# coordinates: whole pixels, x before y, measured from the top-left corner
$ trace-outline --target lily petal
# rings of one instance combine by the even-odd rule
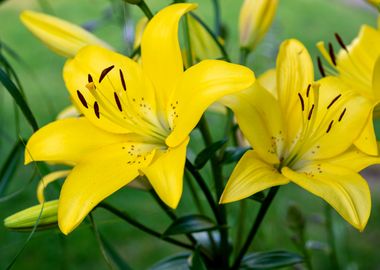
[[[169,206],[174,209],[176,208],[182,195],[183,183],[183,176],[186,157],[186,148],[189,141],[188,137],[182,144],[175,148],[170,148],[163,153],[157,152],[155,159],[150,166],[140,170],[146,175],[154,189],[163,202],[164,202]]]
[[[363,231],[367,223],[370,214],[371,204],[370,190],[366,181],[357,173],[346,168],[324,163],[314,163],[297,172],[287,167],[282,169],[282,174],[298,185],[324,200],[332,206],[346,221],[359,230]]]
[[[354,142],[355,146],[367,154],[376,156],[378,153],[377,143],[375,131],[373,123],[373,110],[371,110],[367,118],[366,123],[359,137]]]
[[[364,169],[371,165],[378,164],[380,164],[380,157],[375,156],[377,157],[367,155],[360,151],[354,147],[351,147],[351,148],[342,154],[337,156],[333,158],[328,158],[328,163],[339,166],[349,168],[355,172],[359,172]]]
[[[231,64],[224,61],[216,60],[205,60],[188,69],[183,75],[176,90],[173,94],[168,112],[169,122],[173,130],[166,140],[167,146],[174,147],[182,142],[196,125],[207,107],[222,97],[242,90],[247,88],[254,83],[255,79],[253,72],[249,69],[241,65]]]
[[[289,183],[289,180],[283,176],[271,165],[261,160],[253,150],[251,150],[246,152],[236,166],[230,178],[220,199],[220,203],[227,203],[243,199],[252,195],[258,192],[274,186],[283,185]]]
[[[78,118],[69,118],[53,122],[45,126],[32,135],[28,142],[27,142],[25,154],[25,165],[33,161],[45,161],[60,162],[72,164],[79,162],[86,154],[104,146],[124,141],[128,138],[124,135],[119,135],[106,132],[94,126],[84,117]]]
[[[84,158],[77,164],[64,182],[60,195],[58,210],[58,221],[60,229],[64,234],[68,234],[78,226],[86,216],[98,203],[130,182],[139,175],[139,169],[149,165],[154,155],[153,146],[136,143],[122,143],[104,147],[91,153]]]
[[[183,71],[183,63],[178,38],[178,26],[180,18],[187,12],[196,8],[196,4],[181,3],[169,6],[157,13],[148,24],[143,34],[141,44],[141,50],[142,64],[144,71],[152,81],[156,90],[159,95],[157,95],[160,110],[165,113],[165,109],[168,103],[168,100],[176,85],[179,78]]]
[[[271,164],[278,164],[283,142],[283,131],[281,114],[278,102],[272,95],[257,82],[248,89],[240,92],[236,94],[227,96],[222,99],[222,103],[231,108],[234,112],[241,130],[255,151],[262,159]]]
[[[112,50],[112,47],[81,27],[56,17],[45,14],[32,11],[23,11],[20,17],[22,21],[27,28],[46,45],[53,51],[65,57],[73,57],[82,48],[87,45],[98,45]]]
[[[285,41],[281,44],[277,60],[276,68],[277,76],[277,93],[283,115],[283,119],[290,120],[292,122],[287,131],[287,139],[290,143],[297,135],[302,125],[302,114],[300,113],[301,109],[298,93],[302,95],[307,91],[308,85],[314,81],[313,64],[310,56],[303,44],[296,40],[291,39]]]
[[[277,99],[277,90],[276,73],[276,69],[269,69],[258,77],[257,79],[261,86],[262,86],[268,91]]]

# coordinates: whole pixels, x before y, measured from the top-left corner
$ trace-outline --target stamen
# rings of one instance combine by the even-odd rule
[[[309,84],[307,88],[306,95],[306,97],[309,97],[309,93],[311,88],[311,84]]]
[[[310,120],[313,112],[314,106],[314,104],[313,104],[309,112],[308,116],[308,120]]]
[[[329,43],[329,53],[331,60],[336,67],[336,60],[334,51],[333,47],[331,43]]]
[[[304,101],[301,94],[299,93],[298,92],[298,96],[300,100],[301,104],[302,111],[304,111]]]
[[[348,50],[346,46],[345,45],[345,44],[342,39],[338,33],[336,33],[334,34],[337,41],[342,48],[348,53]]]
[[[322,77],[326,77],[326,74],[324,70],[323,65],[319,56],[318,55],[317,60],[318,68],[320,73]]]
[[[118,96],[116,92],[114,92],[114,95],[115,101],[120,112],[122,112],[122,106]]]
[[[89,73],[88,76],[88,83],[92,83],[93,81],[93,79],[91,75]]]
[[[87,103],[84,97],[78,89],[77,91],[77,95],[82,104],[85,108],[89,108],[88,107]]]
[[[93,108],[94,106],[94,112],[97,118],[99,119],[100,117],[99,106],[97,102],[95,101]]]
[[[101,83],[101,82],[105,77],[114,67],[114,65],[111,66],[106,68],[102,71],[100,76],[99,79],[99,83]]]
[[[329,125],[326,131],[326,133],[329,133],[330,129],[331,130],[334,120],[332,120]]]
[[[119,72],[122,86],[125,92],[127,90],[126,87],[126,85],[123,73],[121,69],[119,69]]]
[[[338,121],[340,122],[345,114],[346,110],[346,108],[344,108],[344,109],[339,117]]]
[[[328,110],[341,96],[341,94],[340,94],[334,98],[327,107]]]

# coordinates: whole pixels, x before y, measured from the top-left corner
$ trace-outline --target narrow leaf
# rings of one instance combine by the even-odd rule
[[[195,249],[195,250],[191,257],[190,258],[190,270],[207,270],[207,269],[202,259],[202,255],[201,257],[199,246]]]
[[[209,218],[205,216],[201,215],[189,215],[187,216],[181,217],[176,220],[168,227],[164,233],[165,236],[181,234],[185,234],[197,232],[214,230],[218,228],[218,226]]]
[[[12,149],[2,167],[0,170],[0,195],[1,197],[4,193],[12,177],[16,171],[18,165],[23,151],[22,143],[18,140],[17,142]]]
[[[17,104],[32,127],[34,131],[38,130],[38,125],[33,114],[30,109],[24,98],[19,90],[16,86],[4,71],[3,69],[0,69],[0,80],[1,82],[11,95]]]
[[[252,148],[248,147],[230,147],[232,148],[227,148],[224,153],[224,155],[222,161],[225,164],[227,164],[239,161],[244,154],[244,153],[250,149]]]
[[[258,252],[249,254],[245,256],[242,262],[242,265],[240,269],[250,269],[254,270],[269,269],[275,269],[293,265],[303,263],[303,257],[295,253],[290,252],[286,251],[271,251],[269,252]]]
[[[190,255],[192,254],[188,253],[178,253],[180,254],[173,255],[161,260],[155,264],[149,269],[151,270],[189,270],[188,260]]]
[[[194,164],[197,169],[201,169],[207,162],[222,146],[226,144],[227,140],[228,139],[224,139],[219,141],[218,141],[208,146],[199,153],[196,158]]]

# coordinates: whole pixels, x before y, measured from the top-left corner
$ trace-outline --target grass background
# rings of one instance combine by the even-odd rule
[[[104,0],[66,0],[46,1],[9,0],[0,5],[0,39],[18,53],[23,62],[12,61],[25,89],[28,101],[41,126],[53,120],[58,112],[70,103],[61,75],[61,69],[65,59],[51,52],[28,32],[17,17],[22,10],[29,9],[40,11],[44,5],[49,4],[48,10],[57,16],[75,23],[89,26],[98,24],[95,30],[97,35],[110,43],[119,51],[128,52],[123,34],[123,23],[136,21],[142,14],[138,9],[133,7],[127,10],[116,9],[116,15],[99,23],[95,23],[112,11],[111,6],[117,4],[117,0],[111,2]],[[334,33],[338,32],[347,43],[357,34],[361,24],[376,25],[376,12],[361,1],[325,0],[282,0],[274,24],[268,35],[254,54],[250,55],[248,65],[258,74],[274,66],[278,46],[285,38],[297,38],[306,45],[314,59],[317,54],[315,43],[320,40],[332,41]],[[323,223],[324,202],[292,184],[281,189],[251,249],[257,251],[261,250],[286,249],[297,251],[291,240],[291,234],[286,225],[286,212],[289,205],[296,204],[303,212],[307,220],[306,236],[314,248],[312,252],[312,259],[315,269],[331,269],[326,250],[326,234]],[[16,263],[14,269],[107,269],[94,236],[88,224],[83,224],[66,238],[56,230],[36,233]],[[365,172],[371,186],[373,202],[372,215],[365,231],[359,234],[337,215],[333,213],[334,229],[336,235],[338,258],[343,269],[380,269],[378,242],[380,238],[380,187],[376,167]],[[97,210],[94,215],[99,229],[118,252],[134,269],[145,269],[154,262],[162,258],[180,250],[142,233],[102,210]],[[107,199],[139,220],[162,232],[171,222],[154,203],[150,195],[144,192],[127,189],[123,189]],[[32,171],[32,165],[25,167],[20,159],[20,165],[5,193],[9,194],[23,188],[23,192],[11,199],[0,203],[0,220],[15,212],[37,203],[35,196],[36,179],[29,181]],[[12,100],[5,90],[0,87],[0,164],[3,164],[12,146],[20,137],[15,131],[14,113]],[[220,0],[222,8],[222,18],[228,34],[227,47],[233,59],[237,60],[238,44],[237,21],[241,0]],[[28,235],[24,233],[10,232],[0,225],[0,269],[5,268],[23,244]],[[189,195],[189,187],[185,185],[184,194],[177,212],[181,214],[194,213],[193,203]],[[211,0],[196,1],[200,4],[197,14],[212,24],[213,18]],[[236,223],[238,203],[229,204],[229,225],[233,228]],[[192,134],[191,152],[196,153],[202,148],[197,131]],[[170,2],[166,0],[146,1],[155,12]],[[253,202],[248,202],[247,223],[253,219],[258,205]],[[31,135],[31,130],[21,116],[21,136],[26,138]],[[223,123],[219,117],[209,112],[208,117],[214,127]],[[58,194],[54,187],[48,187],[48,198],[56,198]],[[214,132],[214,139],[220,138],[221,134]],[[210,173],[206,169],[205,176]]]

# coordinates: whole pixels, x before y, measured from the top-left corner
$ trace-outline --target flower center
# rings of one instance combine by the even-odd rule
[[[117,71],[114,64],[102,70],[97,82],[94,80],[91,74],[88,74],[87,83],[82,90],[77,90],[77,97],[83,107],[92,111],[93,116],[99,120],[105,119],[125,129],[127,133],[134,133],[145,138],[145,140],[154,143],[165,144],[165,139],[170,133],[170,129],[163,124],[156,111],[154,97],[148,95],[144,89],[129,89],[128,79],[121,68]],[[136,84],[131,83],[131,87],[136,87]],[[138,86],[145,86],[141,82]]]

